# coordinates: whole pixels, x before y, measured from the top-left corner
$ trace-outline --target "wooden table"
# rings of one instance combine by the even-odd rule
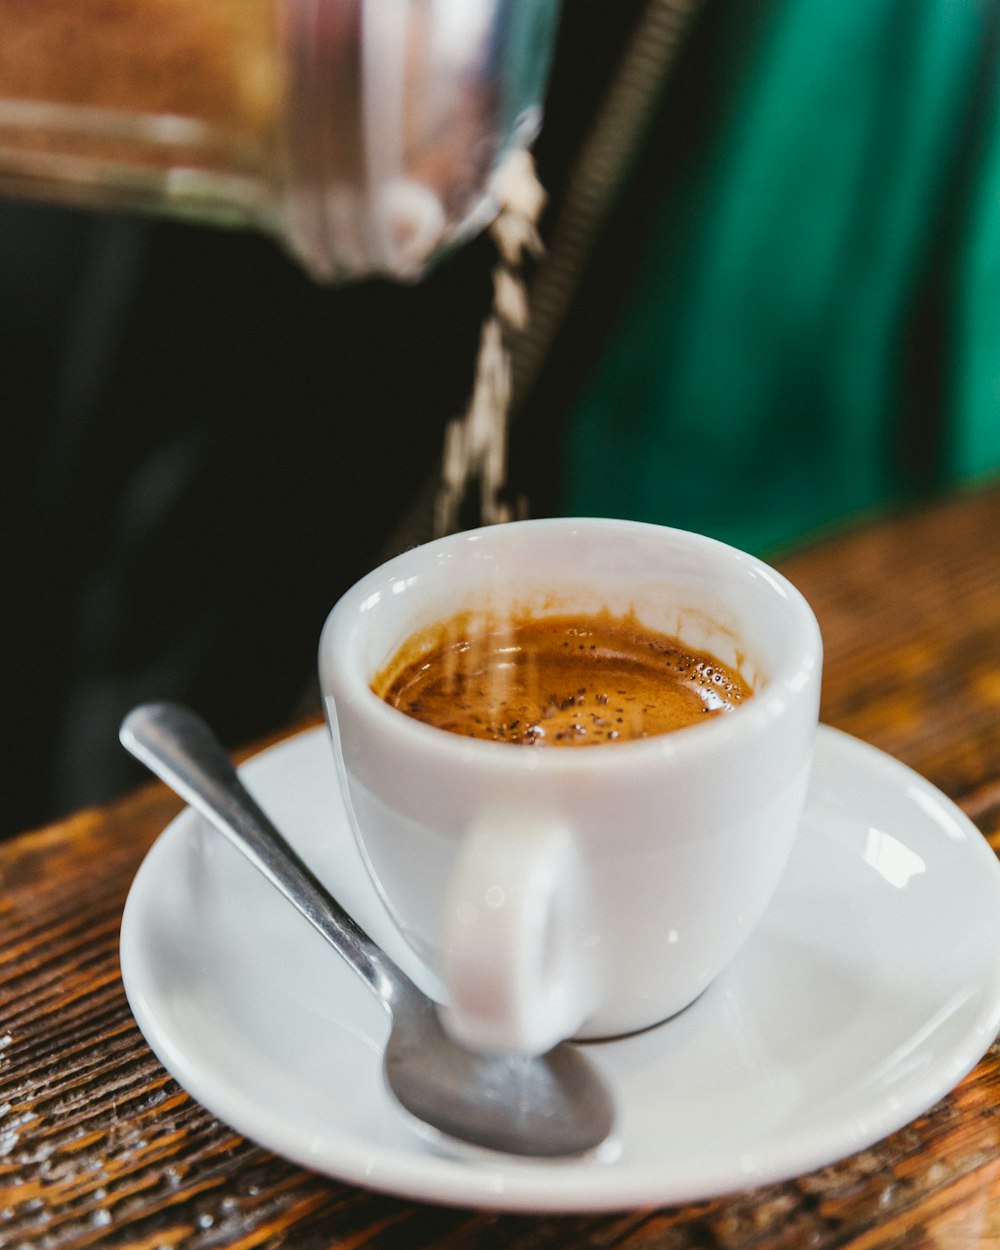
[[[151,1250],[163,1247],[419,1248],[515,1247],[519,1250],[774,1247],[909,1248],[994,1245],[1000,1240],[1000,1070],[996,1045],[959,1087],[924,1116],[870,1149],[808,1176],[682,1209],[639,1210],[606,1216],[536,1218],[430,1206],[385,1197],[304,1171],[237,1136],[184,1093],[153,1058],[133,1022],[121,988],[117,949],[119,919],[129,884],[146,850],[181,805],[164,788],[153,783],[125,799],[0,845],[0,1246],[61,1249],[99,1245]],[[993,489],[821,541],[778,562],[812,601],[823,629],[827,656],[822,718],[904,759],[957,801],[1000,848],[1000,491]]]

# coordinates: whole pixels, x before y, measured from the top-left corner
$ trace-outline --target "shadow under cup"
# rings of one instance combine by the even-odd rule
[[[773,569],[744,553],[702,536],[638,522],[591,519],[560,519],[512,523],[459,534],[413,549],[370,573],[337,602],[320,641],[320,681],[344,796],[364,860],[399,930],[431,971],[444,980],[460,1034],[491,1044],[527,1050],[544,1044],[546,1029],[530,1023],[551,1011],[575,1022],[561,1035],[605,1038],[647,1027],[683,1009],[702,992],[744,942],[772,896],[790,851],[802,812],[817,726],[822,648],[816,619],[802,596]],[[460,614],[593,613],[634,614],[643,624],[717,657],[748,680],[755,694],[731,712],[662,736],[566,750],[463,738],[410,718],[372,693],[371,681],[411,635]],[[516,932],[518,907],[528,912],[515,876],[493,891],[493,903],[463,904],[464,910],[507,912],[490,944],[455,920],[454,879],[472,836],[486,827],[505,840],[508,830],[558,831],[571,857],[565,881],[553,883],[545,921]]]

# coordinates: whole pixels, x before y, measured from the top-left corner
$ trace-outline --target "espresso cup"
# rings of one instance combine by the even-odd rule
[[[602,519],[557,519],[510,523],[462,533],[410,550],[367,575],[338,601],[321,632],[320,681],[345,804],[366,866],[401,935],[445,987],[445,1025],[470,1046],[539,1054],[564,1038],[608,1038],[656,1025],[691,1004],[729,963],[767,907],[789,856],[803,809],[818,719],[822,648],[817,622],[805,599],[786,579],[756,558],[704,536],[644,523]],[[643,625],[718,658],[753,687],[753,695],[731,711],[659,736],[567,749],[464,737],[410,717],[374,693],[373,682],[408,639],[453,617],[604,613],[630,614]]]

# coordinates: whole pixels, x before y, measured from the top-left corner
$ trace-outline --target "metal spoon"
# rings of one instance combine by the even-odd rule
[[[472,1144],[519,1155],[556,1157],[582,1154],[602,1143],[613,1126],[613,1104],[608,1090],[591,1063],[573,1045],[564,1042],[540,1058],[470,1051],[453,1041],[440,1024],[436,1007],[338,904],[284,839],[244,788],[231,761],[208,727],[190,709],[160,702],[135,708],[123,721],[119,735],[125,747],[221,831],[313,925],[382,1000],[392,1024],[384,1058],[385,1079],[401,1105],[421,1121],[450,1136]]]

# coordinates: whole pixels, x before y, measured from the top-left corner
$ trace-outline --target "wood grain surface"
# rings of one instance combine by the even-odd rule
[[[673,1250],[851,1247],[855,1250],[989,1246],[1000,1244],[1000,1057],[996,1045],[962,1084],[928,1113],[870,1149],[805,1177],[689,1207],[636,1211],[600,1217],[528,1217],[431,1206],[388,1198],[304,1171],[247,1142],[202,1109],[160,1067],[136,1029],[121,989],[117,948],[119,919],[129,884],[147,848],[181,805],[165,789],[154,783],[121,801],[0,845],[0,1247],[51,1250],[100,1246],[140,1249],[268,1246],[462,1250],[466,1248]],[[904,759],[961,804],[994,845],[1000,847],[1000,490],[986,491],[852,531],[789,555],[778,563],[814,603],[827,646],[822,718]]]

